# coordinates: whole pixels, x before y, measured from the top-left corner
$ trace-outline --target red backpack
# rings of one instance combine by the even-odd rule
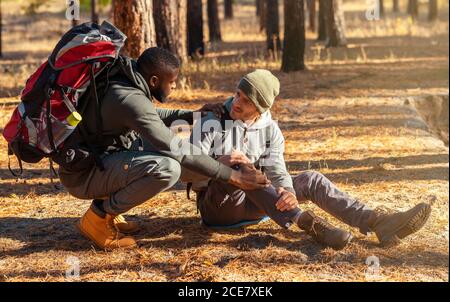
[[[19,161],[20,171],[23,171],[21,162],[36,163],[46,157],[50,159],[60,151],[65,141],[73,132],[82,119],[82,115],[86,105],[79,102],[88,89],[93,87],[92,91],[96,91],[96,79],[99,75],[108,71],[115,63],[127,37],[122,32],[106,21],[100,26],[94,23],[85,23],[74,27],[63,36],[50,56],[27,81],[26,85],[21,94],[21,102],[14,111],[9,121],[4,128],[3,135],[8,143],[8,155],[15,154]],[[94,99],[98,102],[98,96],[94,92]],[[9,170],[13,173],[8,162]]]

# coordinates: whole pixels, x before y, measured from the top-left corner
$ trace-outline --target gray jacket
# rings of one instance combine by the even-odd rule
[[[103,128],[103,136],[110,137],[124,135],[133,131],[137,133],[159,153],[163,156],[171,157],[179,162],[183,167],[205,176],[226,182],[230,179],[232,169],[218,162],[206,155],[195,155],[185,154],[177,155],[172,152],[171,143],[176,139],[176,135],[167,126],[177,119],[192,120],[192,112],[183,110],[158,110],[153,103],[149,88],[141,74],[137,71],[135,62],[130,60],[125,68],[128,76],[121,76],[111,79],[111,84],[102,100],[101,113]],[[73,173],[60,168],[60,179],[65,187],[76,187],[88,180],[91,170]],[[102,146],[102,141],[97,143]]]
[[[261,115],[260,119],[250,126],[241,121],[235,121],[229,120],[225,121],[225,129],[216,127],[220,121],[214,114],[210,113],[194,125],[193,132],[190,139],[192,144],[201,148],[203,153],[207,154],[214,158],[218,158],[222,155],[230,155],[233,149],[243,152],[255,166],[264,167],[264,171],[274,187],[282,187],[294,193],[292,179],[287,170],[284,158],[284,145],[285,141],[282,133],[278,125],[272,118],[270,111]],[[207,185],[207,181],[193,182],[193,189],[197,191],[204,189]],[[231,110],[232,98],[226,101],[224,105],[228,112]]]

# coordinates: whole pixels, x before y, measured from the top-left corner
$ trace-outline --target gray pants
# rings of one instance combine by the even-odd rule
[[[144,142],[144,146],[143,151],[139,151],[139,139],[132,144],[131,151],[123,151],[104,156],[102,160],[105,168],[103,172],[98,169],[94,169],[83,184],[77,187],[67,189],[70,194],[81,199],[101,199],[105,200],[103,204],[104,210],[111,215],[117,215],[122,214],[150,199],[160,193],[170,188],[179,180],[181,173],[181,168],[180,163],[155,151],[152,146]]]
[[[210,181],[207,190],[198,193],[197,198],[198,206],[204,221],[210,225],[228,225],[247,220],[255,220],[267,215],[282,227],[289,227],[292,219],[300,210],[281,212],[277,210],[275,205],[279,197],[273,187],[264,190],[248,191],[243,191],[231,185],[226,185],[214,181]],[[365,234],[369,233],[368,220],[373,211],[365,205],[359,202],[340,190],[323,175],[317,172],[309,171],[301,174],[293,178],[294,187],[298,201],[303,201],[310,200],[325,211],[350,226],[359,228],[361,233]]]

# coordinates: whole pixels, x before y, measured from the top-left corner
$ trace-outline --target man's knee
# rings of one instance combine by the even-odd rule
[[[164,174],[164,178],[168,183],[169,186],[173,186],[180,178],[181,174],[181,166],[179,162],[173,159],[168,157],[164,157],[160,162],[158,165],[158,168],[159,172]]]
[[[305,184],[312,185],[315,183],[319,182],[324,179],[326,179],[326,177],[322,174],[320,172],[314,171],[307,171],[298,175],[294,180],[295,183]]]

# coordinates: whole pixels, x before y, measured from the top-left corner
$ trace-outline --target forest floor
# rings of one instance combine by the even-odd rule
[[[310,169],[322,172],[342,189],[374,208],[381,206],[402,211],[420,202],[433,203],[431,218],[421,231],[409,237],[399,246],[387,249],[379,248],[373,235],[365,237],[309,204],[303,208],[314,210],[334,223],[353,232],[355,239],[346,250],[339,251],[323,248],[297,229],[283,230],[271,221],[242,230],[222,232],[211,231],[201,226],[194,201],[188,201],[182,184],[132,210],[127,218],[139,222],[143,229],[138,235],[139,248],[129,251],[104,252],[95,248],[76,231],[75,223],[89,206],[89,202],[73,198],[66,191],[55,189],[50,182],[47,164],[27,165],[23,178],[17,179],[8,172],[5,140],[0,140],[0,281],[67,281],[66,272],[76,256],[80,263],[80,280],[85,281],[438,281],[448,281],[449,265],[449,161],[448,136],[448,65],[449,61],[448,14],[448,1],[444,5],[442,19],[432,24],[426,22],[424,14],[416,23],[401,14],[395,16],[390,13],[383,21],[366,21],[363,1],[346,1],[345,7],[349,41],[348,48],[326,49],[308,31],[307,71],[289,74],[279,73],[280,61],[267,59],[264,55],[264,35],[259,33],[253,5],[236,5],[236,19],[222,22],[223,42],[208,46],[208,55],[203,61],[190,63],[184,67],[184,77],[178,91],[167,106],[171,108],[198,108],[205,102],[221,102],[233,93],[240,77],[256,68],[271,69],[281,79],[282,93],[272,111],[286,137],[286,161],[291,175]],[[0,132],[18,101],[18,96],[28,76],[48,55],[60,36],[69,26],[60,6],[46,5],[33,17],[25,16],[20,8],[22,1],[2,1],[4,17],[4,58],[0,59]],[[426,98],[446,100],[447,109],[437,106],[413,106],[419,100]],[[447,111],[447,128],[424,122],[440,115]]]

